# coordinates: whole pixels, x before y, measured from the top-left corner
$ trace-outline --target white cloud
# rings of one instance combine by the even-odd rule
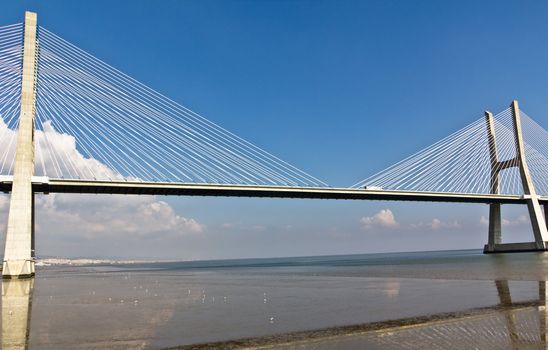
[[[370,216],[363,217],[359,220],[365,230],[370,230],[376,228],[395,228],[399,227],[399,223],[397,222],[393,213],[390,209],[383,209],[374,215]]]
[[[463,227],[457,220],[449,221],[444,221],[437,218],[432,219],[430,222],[423,222],[407,224],[401,224],[397,221],[393,212],[389,209],[384,209],[371,216],[366,216],[361,218],[360,221],[362,228],[366,230],[379,229],[393,229],[398,228],[416,230],[430,230],[434,231],[446,229],[459,229]]]
[[[43,130],[35,130],[35,173],[39,176],[43,176],[88,179],[97,179],[108,180],[112,179],[121,180],[125,179],[130,180],[135,180],[135,178],[127,177],[125,178],[116,171],[110,168],[105,164],[93,158],[86,158],[79,152],[76,146],[77,142],[74,136],[57,131],[50,120],[43,123]],[[0,172],[4,175],[8,174],[14,159],[16,144],[16,131],[8,128],[3,118],[0,118],[0,149],[2,153],[0,155]]]
[[[64,176],[70,178],[95,179],[101,179],[108,180],[110,179],[123,180],[124,177],[98,160],[91,158],[85,158],[76,148],[76,140],[74,136],[56,131],[51,121],[47,121],[43,123],[43,131],[39,130],[35,131],[36,155],[35,163],[37,175],[56,177]]]
[[[526,215],[519,215],[518,217],[512,220],[504,219],[503,218],[501,222],[502,226],[507,227],[512,227],[526,225],[530,224],[530,220],[528,216]],[[489,219],[483,216],[480,219],[480,224],[483,225],[487,226],[489,223]]]
[[[414,229],[426,229],[436,231],[436,230],[447,229],[458,229],[462,228],[462,226],[457,220],[451,221],[443,221],[437,218],[433,218],[430,222],[424,223],[425,222],[420,222],[417,224],[411,224],[410,227]]]
[[[190,219],[177,215],[169,204],[163,201],[151,201],[145,204],[141,204],[136,212],[136,218],[142,218],[148,225],[151,231],[153,229],[166,231],[171,230],[178,230],[179,232],[198,233],[202,232],[204,228],[204,225],[199,223],[194,219]]]
[[[502,222],[502,226],[507,226],[509,227],[514,226],[518,226],[528,224],[530,223],[530,218],[525,215],[521,215],[516,218],[517,219],[511,220],[503,219]]]
[[[257,232],[262,232],[266,231],[267,227],[263,225],[253,225],[251,228],[252,231]]]
[[[67,233],[72,235],[76,232],[86,238],[96,238],[101,235],[109,236],[129,234],[141,237],[159,238],[167,236],[177,236],[202,233],[206,227],[194,219],[178,215],[168,203],[159,200],[154,196],[92,195],[60,194],[50,194],[37,197],[36,206],[40,226],[36,228],[38,232],[45,231],[55,234],[63,234]]]
[[[390,209],[383,209],[374,215],[360,218],[360,222],[365,230],[369,230],[377,228],[392,229],[402,227],[395,217],[393,213]],[[406,227],[413,229],[432,230],[434,231],[444,229],[459,229],[463,226],[457,221],[443,221],[437,218],[433,218],[430,222],[420,222],[416,224],[410,224]]]
[[[130,234],[143,237],[158,238],[202,233],[206,227],[194,219],[178,215],[166,201],[158,200],[158,196],[49,194],[37,197],[36,204],[37,218],[37,232],[47,232],[53,235],[68,235],[85,238],[97,237],[101,235],[113,235]],[[71,135],[57,132],[49,121],[43,124],[44,131],[35,130],[36,156],[36,175],[48,175],[56,177],[62,173],[73,177],[107,179],[124,179],[121,175],[96,159],[84,157],[76,147],[77,140]],[[15,142],[8,142],[16,132],[8,128],[0,117],[0,146],[4,152],[0,156],[0,164],[4,158],[9,164],[15,152]],[[6,213],[9,206],[9,196],[0,196],[0,212]]]

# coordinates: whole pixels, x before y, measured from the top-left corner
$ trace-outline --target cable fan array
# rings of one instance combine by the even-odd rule
[[[496,152],[499,163],[492,169],[490,154],[490,147],[486,122],[483,117],[436,143],[374,175],[352,186],[353,188],[376,187],[391,190],[435,192],[481,194],[491,194],[491,185],[497,173],[499,177],[499,194],[524,194],[518,166],[519,162],[516,158],[516,148],[512,112],[510,108],[494,116],[494,125],[496,137]],[[520,110],[527,162],[538,194],[548,194],[547,174],[548,170],[548,158],[547,132]],[[503,167],[502,161],[507,161],[509,167]]]
[[[548,195],[548,132],[525,113],[521,111],[522,123],[522,128],[525,141],[525,152],[529,169],[534,183],[537,194],[542,195]]]
[[[23,42],[23,25],[21,23],[0,27],[0,151],[0,175],[8,175],[12,173],[15,155],[15,148],[17,135],[15,131],[18,127],[20,109],[21,89]]]
[[[117,70],[59,37],[46,29],[39,27],[38,37],[39,41],[36,135],[36,173],[54,178],[149,181],[156,182],[167,182],[276,185],[291,186],[322,187],[326,184],[169,99]]]
[[[326,184],[228,131],[142,84],[40,26],[38,33],[35,150],[35,174],[55,178],[91,180],[167,182],[322,187]],[[374,187],[392,190],[457,193],[490,193],[494,178],[498,173],[500,194],[523,194],[523,189],[517,161],[512,111],[507,109],[494,117],[498,164],[492,170],[487,125],[483,117],[431,146],[352,186],[353,188]],[[23,24],[0,26],[0,175],[12,175],[20,110],[23,45]],[[521,110],[522,128],[527,162],[538,194],[548,196],[548,132]]]

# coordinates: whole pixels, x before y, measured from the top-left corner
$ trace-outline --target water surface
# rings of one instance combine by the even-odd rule
[[[546,298],[545,278],[548,267],[548,254],[534,253],[483,255],[479,250],[460,251],[237,260],[89,266],[60,266],[39,268],[35,280],[3,282],[2,307],[2,343],[4,349],[96,349],[229,348],[262,347],[266,348],[345,349],[364,347],[369,349],[470,348],[472,344],[489,344],[493,348],[545,348]]]

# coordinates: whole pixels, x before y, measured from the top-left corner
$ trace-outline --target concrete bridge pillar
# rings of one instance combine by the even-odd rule
[[[37,50],[37,42],[36,38],[37,26],[37,13],[25,12],[23,65],[20,118],[16,149],[13,179],[8,220],[6,240],[2,274],[4,278],[20,278],[31,277],[35,274],[33,249],[34,235],[34,194],[32,188],[32,177],[34,173],[34,134]]]
[[[494,251],[496,246],[497,245],[502,243],[501,214],[501,203],[493,203],[489,205],[489,217],[488,238],[488,242],[487,249],[490,251]]]
[[[515,99],[511,105],[516,154],[515,158],[508,160],[498,160],[494,120],[492,115],[489,111],[485,113],[491,164],[491,194],[499,194],[499,176],[500,172],[507,168],[516,166],[518,167],[523,188],[524,198],[527,205],[535,241],[531,243],[502,244],[501,221],[501,204],[490,204],[489,217],[489,234],[488,243],[484,249],[484,253],[499,252],[522,251],[544,251],[547,249],[548,231],[546,217],[548,207],[544,204],[544,214],[541,207],[529,170],[526,158],[521,123],[520,111],[518,103]]]
[[[487,129],[489,151],[490,153],[491,174],[490,193],[493,194],[499,194],[500,192],[499,174],[498,163],[499,163],[496,144],[496,136],[493,115],[489,112],[485,112],[485,118]],[[488,239],[486,250],[493,251],[495,250],[495,246],[502,243],[501,218],[501,203],[491,203],[489,206],[489,216]]]
[[[538,250],[545,250],[548,236],[547,226],[529,170],[526,158],[521,123],[520,111],[519,109],[518,102],[514,100],[511,106],[512,110],[514,127],[517,158],[519,159],[519,170],[528,209],[536,244]]]

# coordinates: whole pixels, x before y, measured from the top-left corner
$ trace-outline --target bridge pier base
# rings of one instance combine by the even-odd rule
[[[489,230],[488,243],[484,247],[484,253],[497,253],[520,252],[543,251],[548,251],[548,241],[545,240],[548,223],[546,219],[548,216],[548,206],[544,204],[544,216],[537,199],[530,199],[527,204],[535,240],[535,242],[502,243],[501,218],[501,204],[490,204],[489,217]]]
[[[8,260],[3,262],[3,268],[2,272],[3,276],[3,279],[7,279],[18,278],[16,279],[30,278],[35,275],[35,263],[34,259],[29,259],[25,260]]]
[[[539,252],[548,251],[548,249],[541,247],[535,242],[520,242],[518,243],[502,243],[491,246],[490,247],[487,243],[484,247],[484,254],[503,253],[526,252],[535,252],[535,251]],[[548,244],[546,241],[545,244]]]
[[[547,238],[548,223],[546,219],[548,215],[548,206],[544,204],[544,216],[537,198],[532,198],[527,201],[528,209],[535,241],[536,242],[502,243],[501,218],[501,204],[490,204],[489,217],[489,230],[488,243],[484,247],[484,253],[494,253],[544,251],[548,251],[548,242]]]

